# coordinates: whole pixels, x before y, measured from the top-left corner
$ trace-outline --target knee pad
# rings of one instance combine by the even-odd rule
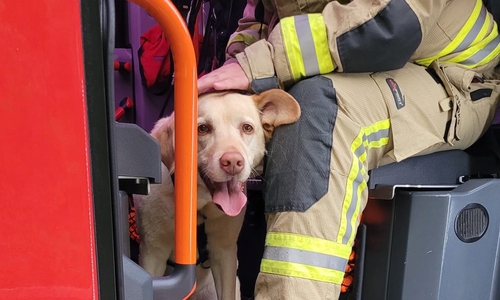
[[[288,92],[300,103],[302,113],[300,119],[293,124],[277,127],[273,134],[273,137],[267,146],[268,154],[266,162],[265,176],[266,185],[264,196],[266,213],[289,211],[304,211],[319,200],[328,190],[333,131],[338,111],[336,92],[331,80],[322,76],[316,76],[296,83]]]

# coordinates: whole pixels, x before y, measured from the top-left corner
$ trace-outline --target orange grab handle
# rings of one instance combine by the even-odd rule
[[[196,243],[197,157],[197,105],[198,99],[196,59],[193,44],[185,22],[175,6],[170,0],[129,0],[140,6],[154,18],[162,28],[171,45],[171,49],[174,61],[174,70],[175,74],[174,89],[175,133],[175,247],[175,263],[183,265],[196,265]]]

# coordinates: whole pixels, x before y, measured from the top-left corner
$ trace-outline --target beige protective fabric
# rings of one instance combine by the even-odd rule
[[[359,221],[359,215],[365,207],[368,195],[366,184],[369,170],[381,165],[403,159],[410,156],[452,149],[462,149],[472,144],[489,125],[497,104],[500,87],[497,81],[472,82],[470,71],[446,68],[447,76],[453,83],[464,82],[458,86],[448,86],[456,95],[449,95],[443,86],[432,78],[425,68],[412,64],[407,64],[402,70],[369,74],[345,74],[333,73],[325,76],[332,80],[337,94],[338,106],[338,114],[333,133],[333,147],[331,155],[329,186],[327,194],[305,212],[285,212],[270,214],[268,218],[268,232],[291,233],[320,238],[351,246]],[[255,300],[313,300],[338,299],[341,287],[334,284],[292,277],[288,277],[284,280],[283,276],[261,272],[258,277],[255,292]],[[475,101],[470,100],[469,92],[482,88],[493,88],[492,96]],[[404,106],[398,109],[395,97],[387,80],[396,82],[404,99]],[[345,206],[350,203],[356,205],[360,208],[352,215],[345,213]],[[357,193],[351,193],[356,172],[361,172],[360,182],[355,183]],[[454,132],[460,139],[453,138],[447,142],[446,131]],[[350,232],[344,228],[346,220],[354,224]],[[360,138],[364,146],[364,151],[359,147]],[[356,171],[358,163],[362,164],[362,168]],[[388,130],[384,130],[386,124],[389,124]],[[456,112],[460,105],[460,115]],[[452,107],[448,106],[452,99]],[[442,105],[444,99],[447,105]]]
[[[268,44],[263,40],[256,42],[263,45],[263,47],[249,47],[244,50],[244,52],[238,54],[236,57],[239,63],[242,67],[249,78],[249,80],[273,77],[275,73],[273,65],[273,61],[271,56],[271,52],[267,50]]]
[[[474,0],[469,1],[465,1],[448,1],[447,2],[439,19],[435,21],[432,25],[427,27],[427,30],[423,36],[423,40],[419,48],[415,52],[412,57],[412,59],[416,60],[420,58],[433,56],[438,53],[448,45],[451,40],[464,25],[467,20],[469,15],[473,10],[476,3]],[[464,17],[457,17],[457,13],[463,13]],[[444,1],[435,1],[439,3]]]
[[[232,35],[227,48],[227,58],[232,62],[231,58],[242,52],[246,47],[258,48],[257,53],[269,51],[272,58],[278,79],[283,87],[290,87],[299,78],[293,78],[288,59],[280,23],[281,18],[302,14],[313,13],[319,13],[323,16],[328,36],[328,48],[338,72],[344,72],[344,67],[338,50],[337,39],[341,36],[372,20],[377,14],[385,9],[392,1],[386,0],[375,1],[371,0],[354,0],[347,4],[342,4],[350,1],[300,0],[247,0],[247,5],[237,31]],[[406,0],[406,2],[418,20],[422,36],[420,43],[413,54],[409,53],[410,62],[438,55],[459,33],[473,11],[476,4],[475,0],[455,0],[451,1],[439,0]],[[255,29],[260,25],[260,21],[255,19],[255,7],[259,1],[262,1],[266,9],[263,22],[268,25],[265,31]],[[496,29],[491,14],[484,12],[488,19],[485,25],[487,35]],[[239,61],[246,71],[251,69],[243,64],[264,64],[268,62],[258,61],[250,62],[251,58]],[[458,56],[468,48],[443,56],[442,61]],[[264,38],[268,44],[260,43],[249,44],[250,40],[257,41]],[[383,47],[383,45],[370,45],[370,47]],[[252,79],[252,74],[247,72],[247,76]],[[247,37],[251,35],[251,40]]]
[[[494,116],[500,90],[499,81],[483,79],[483,74],[455,66],[440,66],[436,61],[429,67],[436,71],[446,89],[443,89],[441,84],[435,82],[426,74],[419,71],[422,67],[399,70],[381,73],[377,73],[373,76],[379,79],[380,76],[398,76],[398,74],[409,72],[410,74],[400,76],[398,83],[405,94],[408,109],[396,109],[391,103],[389,92],[385,91],[391,119],[393,140],[395,149],[391,155],[394,160],[399,161],[412,156],[450,149],[465,149],[480,137],[489,126]],[[470,93],[483,88],[492,89],[492,95],[472,102]],[[451,123],[444,132],[444,125],[435,122],[445,114]],[[490,64],[494,65],[498,63],[498,58]],[[471,82],[475,78],[484,82]]]

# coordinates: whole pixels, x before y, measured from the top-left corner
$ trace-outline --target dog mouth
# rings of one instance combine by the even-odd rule
[[[239,182],[235,176],[228,181],[224,182],[216,182],[211,180],[207,175],[202,173],[201,177],[207,188],[210,192],[212,196],[212,201],[225,213],[230,216],[237,216],[242,210],[246,203],[247,199],[246,195],[243,192],[243,182]]]

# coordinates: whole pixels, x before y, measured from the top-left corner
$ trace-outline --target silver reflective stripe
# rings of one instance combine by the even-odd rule
[[[487,63],[493,54],[493,53],[485,51],[485,49],[478,50],[483,45],[485,40],[489,40],[491,38],[491,34],[497,34],[496,32],[497,28],[492,16],[488,11],[481,0],[476,0],[475,6],[468,19],[454,38],[445,48],[435,55],[417,60],[417,62],[426,66],[430,65],[434,60],[442,58],[448,55],[452,55],[456,56],[445,60],[444,61],[452,63],[460,63],[467,67],[475,67],[481,64]],[[469,60],[471,56],[476,56],[474,59]],[[466,60],[470,65],[463,63]],[[477,51],[477,57],[473,52]],[[488,61],[482,61],[486,57]],[[496,49],[493,47],[488,47],[491,49]]]
[[[497,36],[491,41],[482,49],[464,61],[458,62],[465,65],[475,65],[482,61],[485,58],[499,45],[500,41],[500,36]]]
[[[364,141],[371,142],[378,141],[389,136],[389,129],[383,129],[378,131],[371,133],[367,136],[363,135],[363,141],[359,147],[354,151],[354,153],[357,159],[358,167],[358,172],[354,181],[352,185],[352,199],[346,215],[347,222],[346,227],[346,231],[342,239],[342,244],[347,244],[353,232],[352,223],[352,219],[359,200],[357,191],[358,191],[360,185],[364,180],[362,172],[364,166],[359,158],[365,153],[366,149],[364,145]]]
[[[363,175],[361,171],[364,168],[362,163],[358,160],[359,167],[359,171],[357,174],[352,186],[353,193],[352,194],[353,198],[347,211],[347,213],[346,217],[348,221],[345,235],[343,236],[342,243],[347,244],[351,236],[353,231],[352,224],[352,219],[359,200],[358,198],[357,191],[360,185],[363,181]],[[356,151],[360,149],[364,152],[364,148],[365,147],[361,146]]]
[[[263,258],[271,260],[295,263],[317,267],[325,268],[339,271],[344,272],[348,260],[343,258],[331,255],[309,251],[296,249],[292,248],[276,247],[272,246],[266,246],[264,251]]]
[[[380,141],[381,139],[389,137],[389,129],[382,129],[375,132],[370,133],[367,137],[366,140],[367,138],[368,143],[376,141]]]
[[[479,15],[473,26],[464,39],[457,47],[457,48],[453,50],[453,53],[460,52],[467,49],[468,47],[472,45],[473,40],[474,41],[481,30],[485,21],[486,21],[486,17],[487,11],[485,7],[483,6]]]
[[[320,70],[316,53],[315,46],[308,16],[306,15],[299,15],[294,17],[295,21],[295,26],[298,39],[300,45],[302,58],[304,66],[306,72],[306,76],[310,76],[320,74]]]

